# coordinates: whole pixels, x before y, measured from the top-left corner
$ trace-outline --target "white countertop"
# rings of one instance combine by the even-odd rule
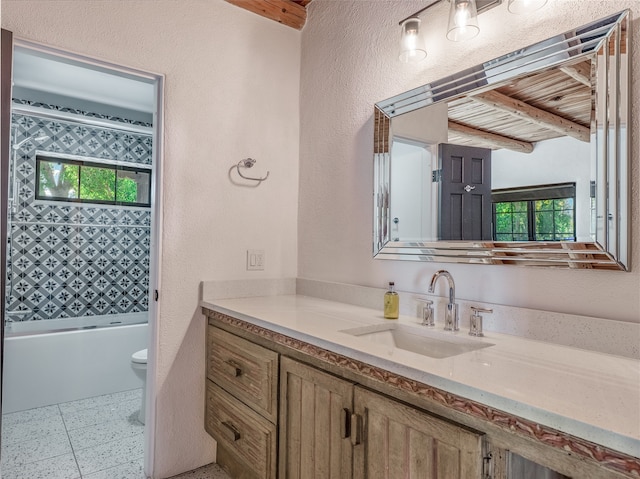
[[[436,359],[398,349],[382,346],[339,331],[375,323],[387,323],[381,311],[299,295],[283,295],[207,301],[202,301],[201,306],[286,335],[452,393],[633,456],[640,457],[640,361],[621,357],[485,331],[485,338],[471,338],[464,330],[454,333],[442,331],[442,318],[436,318],[436,326],[428,333],[449,338],[453,335],[473,341],[493,343],[493,346],[447,358]],[[400,315],[399,323],[418,325],[419,319]]]

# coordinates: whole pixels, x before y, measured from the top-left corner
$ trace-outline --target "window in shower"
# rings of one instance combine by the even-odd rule
[[[124,205],[150,207],[151,177],[151,171],[148,169],[59,158],[50,156],[38,155],[36,159],[36,199],[70,202],[92,203],[112,205]]]

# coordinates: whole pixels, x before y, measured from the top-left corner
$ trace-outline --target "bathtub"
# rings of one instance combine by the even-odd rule
[[[148,340],[147,312],[122,315],[94,316],[89,317],[46,321],[27,321],[10,323],[5,331],[3,377],[3,395],[2,412],[7,413],[141,387],[142,383],[131,369],[130,360],[132,352],[147,348]]]

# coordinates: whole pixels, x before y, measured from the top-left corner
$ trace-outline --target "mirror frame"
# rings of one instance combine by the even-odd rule
[[[587,269],[628,270],[629,247],[629,143],[628,139],[629,117],[629,10],[618,13],[468,69],[376,103],[374,109],[374,234],[373,256],[377,259],[385,259],[453,263],[498,264]],[[592,56],[592,73],[595,109],[591,124],[591,141],[595,142],[596,168],[596,234],[593,242],[569,242],[417,241],[391,241],[390,191],[391,149],[393,143],[392,118],[433,104],[454,100],[474,91],[491,90],[521,76],[527,76],[569,61],[573,62]],[[624,139],[620,134],[621,125],[628,130]],[[560,53],[566,58],[557,59]]]

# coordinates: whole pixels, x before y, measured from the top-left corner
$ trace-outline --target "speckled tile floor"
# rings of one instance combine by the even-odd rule
[[[138,389],[2,415],[2,479],[146,479],[143,470],[143,435],[144,427],[137,419],[142,390]],[[230,479],[215,463],[180,475],[172,479]]]
[[[175,476],[169,479],[231,479],[217,464],[209,464],[209,465]]]

